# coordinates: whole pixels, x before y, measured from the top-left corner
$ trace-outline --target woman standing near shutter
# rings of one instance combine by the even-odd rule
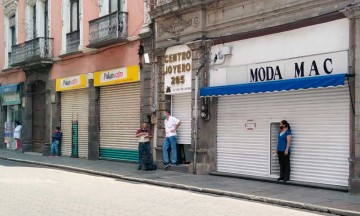
[[[279,125],[281,130],[279,133],[278,138],[277,153],[279,161],[280,169],[280,175],[278,179],[278,181],[282,180],[285,182],[289,180],[290,180],[290,156],[291,150],[290,148],[292,136],[290,125],[286,120],[282,120]]]

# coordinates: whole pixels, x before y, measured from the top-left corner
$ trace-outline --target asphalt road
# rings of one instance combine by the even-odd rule
[[[282,216],[288,215],[294,216],[299,215],[310,216],[319,214],[275,206],[229,198],[194,193],[186,191],[121,181],[114,179],[70,172],[32,165],[0,160],[0,216],[60,216],[85,215],[92,216],[119,215],[123,216],[127,215],[186,216],[201,216],[246,215],[267,216],[271,215]]]

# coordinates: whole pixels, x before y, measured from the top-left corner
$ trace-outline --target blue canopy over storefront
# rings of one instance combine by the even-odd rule
[[[18,91],[19,91],[19,84],[11,84],[9,85],[1,86],[0,89],[0,94],[4,94],[15,93]]]
[[[345,78],[346,74],[338,74],[334,75],[331,75],[312,77],[291,79],[274,81],[264,82],[251,83],[232,85],[223,86],[207,87],[200,89],[200,97],[215,97],[229,95],[255,94],[259,93],[276,92],[296,90],[305,89],[311,89],[331,87],[344,86],[345,82]]]

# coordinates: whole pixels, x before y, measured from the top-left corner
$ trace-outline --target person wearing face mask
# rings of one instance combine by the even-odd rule
[[[142,165],[147,163],[150,161],[151,155],[151,151],[150,140],[152,137],[151,133],[147,126],[147,123],[143,123],[140,129],[138,129],[136,133],[136,137],[139,139],[138,142],[139,159],[138,162],[138,170],[140,170],[142,169]],[[143,159],[143,154],[145,154],[146,160],[144,163]]]
[[[177,162],[177,150],[176,148],[177,134],[176,130],[180,127],[181,123],[181,121],[176,118],[172,116],[171,116],[169,111],[165,111],[163,115],[162,116],[163,121],[164,119],[165,134],[165,138],[163,146],[163,158],[164,168],[168,168],[170,166],[176,166]],[[171,150],[170,155],[170,161],[169,159],[168,150],[170,146]]]
[[[282,180],[285,182],[289,180],[290,180],[290,154],[291,150],[290,148],[292,137],[292,135],[290,125],[286,120],[282,120],[280,123],[279,128],[280,126],[280,131],[278,135],[278,140],[277,151],[278,152],[274,153],[278,155],[279,164],[280,168],[280,175],[278,179],[277,178],[278,181]]]

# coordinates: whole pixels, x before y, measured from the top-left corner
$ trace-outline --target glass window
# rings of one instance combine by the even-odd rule
[[[79,18],[78,7],[78,1],[72,1],[71,4],[71,32],[79,30],[78,29]]]

